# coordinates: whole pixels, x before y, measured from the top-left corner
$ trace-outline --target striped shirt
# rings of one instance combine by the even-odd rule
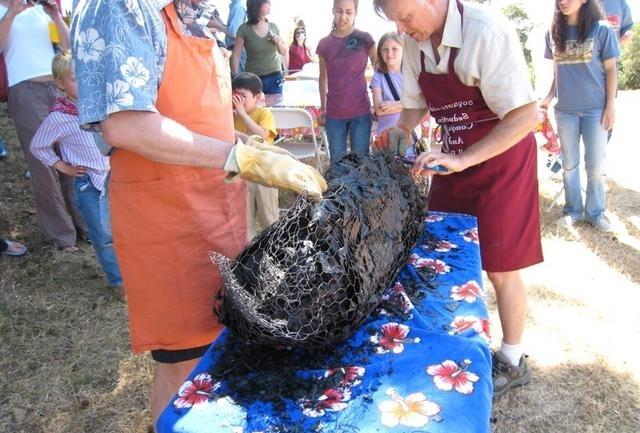
[[[78,116],[57,111],[53,111],[45,119],[34,136],[30,145],[30,152],[45,165],[52,166],[61,159],[74,166],[83,166],[89,168],[88,173],[93,184],[98,190],[102,191],[110,168],[109,163],[109,158],[100,153],[93,137],[92,133],[81,130],[78,123]],[[59,143],[61,158],[56,154],[54,149],[54,143]]]

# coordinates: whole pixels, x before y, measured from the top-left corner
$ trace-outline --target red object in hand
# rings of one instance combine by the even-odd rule
[[[535,132],[540,132],[544,136],[547,141],[542,147],[550,153],[554,155],[561,155],[561,150],[560,143],[557,135],[549,119],[547,109],[539,109],[538,112],[539,121],[537,126]]]

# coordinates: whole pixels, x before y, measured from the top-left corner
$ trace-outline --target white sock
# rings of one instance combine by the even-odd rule
[[[510,363],[514,366],[518,366],[521,358],[524,353],[522,342],[514,345],[506,344],[503,340],[499,351],[504,357],[508,359]]]

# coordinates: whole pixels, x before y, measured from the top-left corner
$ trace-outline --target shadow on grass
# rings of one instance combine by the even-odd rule
[[[637,237],[638,231],[629,218],[640,216],[640,192],[624,188],[613,181],[609,181],[610,190],[608,194],[608,212],[622,223],[627,233],[618,235],[633,239],[635,243],[622,242],[617,235],[601,233],[585,223],[580,223],[575,226],[579,239],[558,228],[556,222],[562,215],[562,205],[554,207],[551,211],[545,211],[551,202],[549,198],[541,196],[541,206],[543,210],[541,214],[542,230],[543,237],[554,235],[572,241],[578,240],[593,252],[599,258],[613,269],[627,276],[633,283],[640,284],[640,250],[634,245],[640,245],[640,238]]]
[[[525,387],[514,389],[494,402],[493,416],[495,420],[492,430],[495,433],[549,433],[553,432],[572,433],[583,433],[587,432],[602,433],[614,432],[621,433],[636,433],[640,431],[640,390],[637,382],[629,375],[616,372],[595,363],[586,365],[566,364],[549,368],[533,368],[533,378],[531,383]]]

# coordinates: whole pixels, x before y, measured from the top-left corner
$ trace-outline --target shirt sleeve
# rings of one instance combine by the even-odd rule
[[[160,14],[148,8],[141,8],[138,0],[115,0],[107,2],[92,2],[74,18],[73,44],[74,62],[79,94],[78,107],[80,123],[82,125],[103,121],[111,114],[123,111],[158,111],[155,107],[160,79],[156,46],[159,34],[153,34],[149,29],[157,28]]]
[[[375,45],[375,42],[372,36],[367,32],[365,32],[365,41],[367,54],[371,48],[372,47]]]
[[[613,29],[608,23],[606,23],[600,27],[598,36],[601,49],[601,57],[603,61],[613,58],[620,58],[620,51],[618,41]]]
[[[273,32],[277,35],[280,35],[280,31],[278,27],[275,23],[271,22],[269,23],[270,27]]]
[[[319,41],[317,46],[316,49],[316,54],[324,58],[325,57],[325,40],[324,38]]]
[[[43,121],[33,137],[30,146],[30,151],[33,155],[37,159],[47,166],[53,166],[56,162],[60,161],[60,159],[55,152],[53,147],[56,142],[60,140],[62,134],[55,121],[53,114],[49,114]]]
[[[248,25],[245,21],[238,29],[236,35],[236,37],[240,37],[244,39],[246,39],[246,30]]]
[[[404,108],[409,109],[423,109],[428,107],[423,96],[418,82],[418,78],[421,71],[420,60],[420,49],[413,39],[406,37],[404,43],[403,60],[402,64],[403,86],[401,101]]]
[[[623,0],[623,9],[620,26],[620,36],[622,36],[633,28],[634,24],[631,13],[630,8],[627,2]]]
[[[513,110],[536,100],[530,80],[529,72],[519,40],[514,28],[510,26],[506,30],[489,35],[485,43],[478,54],[480,75],[478,79],[481,92],[489,108],[501,119]]]
[[[261,127],[267,131],[268,131],[269,135],[268,141],[272,144],[277,134],[277,130],[276,125],[275,118],[272,112],[268,109],[264,109],[261,113],[257,123]]]
[[[382,73],[378,72],[375,72],[372,77],[371,81],[370,86],[371,89],[376,88],[382,88]]]
[[[544,57],[547,59],[553,60],[553,53],[551,40],[551,36],[549,31],[547,31],[545,35],[545,52]]]

